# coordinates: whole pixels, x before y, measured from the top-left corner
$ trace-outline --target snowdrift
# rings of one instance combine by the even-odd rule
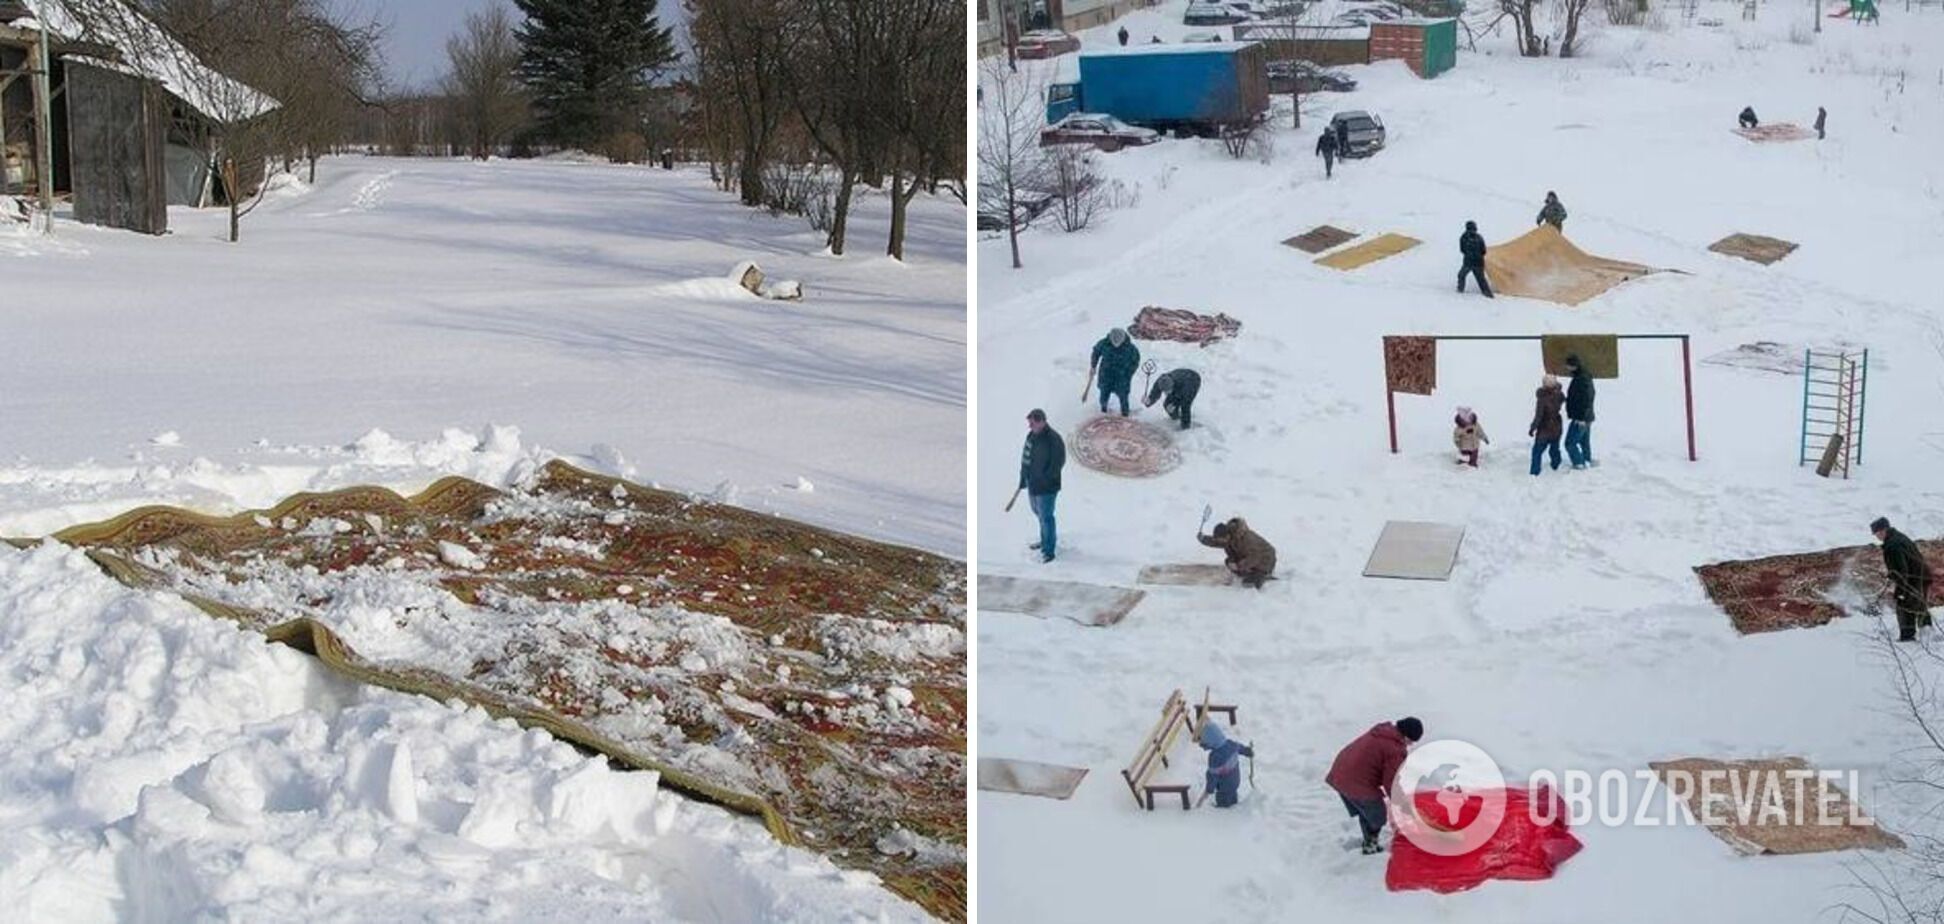
[[[1571,306],[1579,305],[1623,283],[1657,271],[1647,266],[1591,255],[1577,248],[1556,229],[1547,224],[1541,226],[1509,242],[1493,246],[1486,256],[1487,277],[1496,294],[1529,297]]]
[[[1492,879],[1539,880],[1550,878],[1558,866],[1577,853],[1583,845],[1567,828],[1564,806],[1548,787],[1535,789],[1509,788],[1503,790],[1504,818],[1490,838],[1470,852],[1457,856],[1441,856],[1425,851],[1401,834],[1393,839],[1385,886],[1392,891],[1424,889],[1445,893],[1467,890]],[[1465,793],[1463,802],[1446,830],[1461,830],[1477,819],[1489,799],[1501,792]],[[1441,791],[1420,791],[1413,796],[1418,816],[1430,825],[1449,818],[1446,807],[1440,804]],[[1534,819],[1532,805],[1544,806],[1551,822],[1542,824]]]

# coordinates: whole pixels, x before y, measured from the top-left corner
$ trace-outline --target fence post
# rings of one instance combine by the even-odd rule
[[[1696,448],[1692,388],[1692,379],[1689,335],[1683,334],[1681,338],[1683,361],[1684,389],[1689,460],[1693,462],[1698,460]]]
[[[1799,432],[1799,445],[1798,466],[1806,465],[1807,447],[1807,431],[1811,372],[1813,359],[1813,350],[1805,349],[1805,361],[1803,387],[1803,397],[1801,421]]]
[[[1856,443],[1856,460],[1859,465],[1863,463],[1863,436],[1867,407],[1867,383],[1869,360],[1869,349],[1863,350],[1862,359],[1861,389],[1858,398]]]
[[[1399,453],[1395,404],[1394,398],[1395,392],[1387,386],[1386,391],[1386,397],[1389,427],[1390,450],[1393,455]]]

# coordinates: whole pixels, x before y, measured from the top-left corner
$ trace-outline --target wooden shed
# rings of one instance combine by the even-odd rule
[[[1268,61],[1297,60],[1324,67],[1368,64],[1371,59],[1370,47],[1371,29],[1366,26],[1292,26],[1275,23],[1240,24],[1233,28],[1236,41],[1256,42],[1264,47]]]
[[[1370,61],[1398,59],[1405,61],[1414,73],[1423,78],[1433,78],[1456,65],[1456,19],[1412,19],[1392,22],[1373,23],[1370,28]]]

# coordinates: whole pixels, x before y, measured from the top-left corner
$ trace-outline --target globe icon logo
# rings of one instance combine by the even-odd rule
[[[1392,814],[1399,835],[1427,854],[1451,857],[1467,854],[1486,843],[1499,830],[1506,813],[1505,781],[1501,769],[1483,750],[1463,741],[1441,740],[1422,744],[1410,752],[1394,780],[1391,795]]]

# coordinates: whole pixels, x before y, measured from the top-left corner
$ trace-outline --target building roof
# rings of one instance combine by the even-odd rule
[[[69,55],[69,60],[156,80],[185,104],[212,121],[225,125],[245,121],[273,111],[280,105],[275,99],[204,65],[198,58],[153,20],[123,0],[15,0],[10,5],[23,7],[37,23],[18,19],[12,24],[18,27],[45,25],[54,36],[71,41],[94,43],[114,49],[118,59]]]

